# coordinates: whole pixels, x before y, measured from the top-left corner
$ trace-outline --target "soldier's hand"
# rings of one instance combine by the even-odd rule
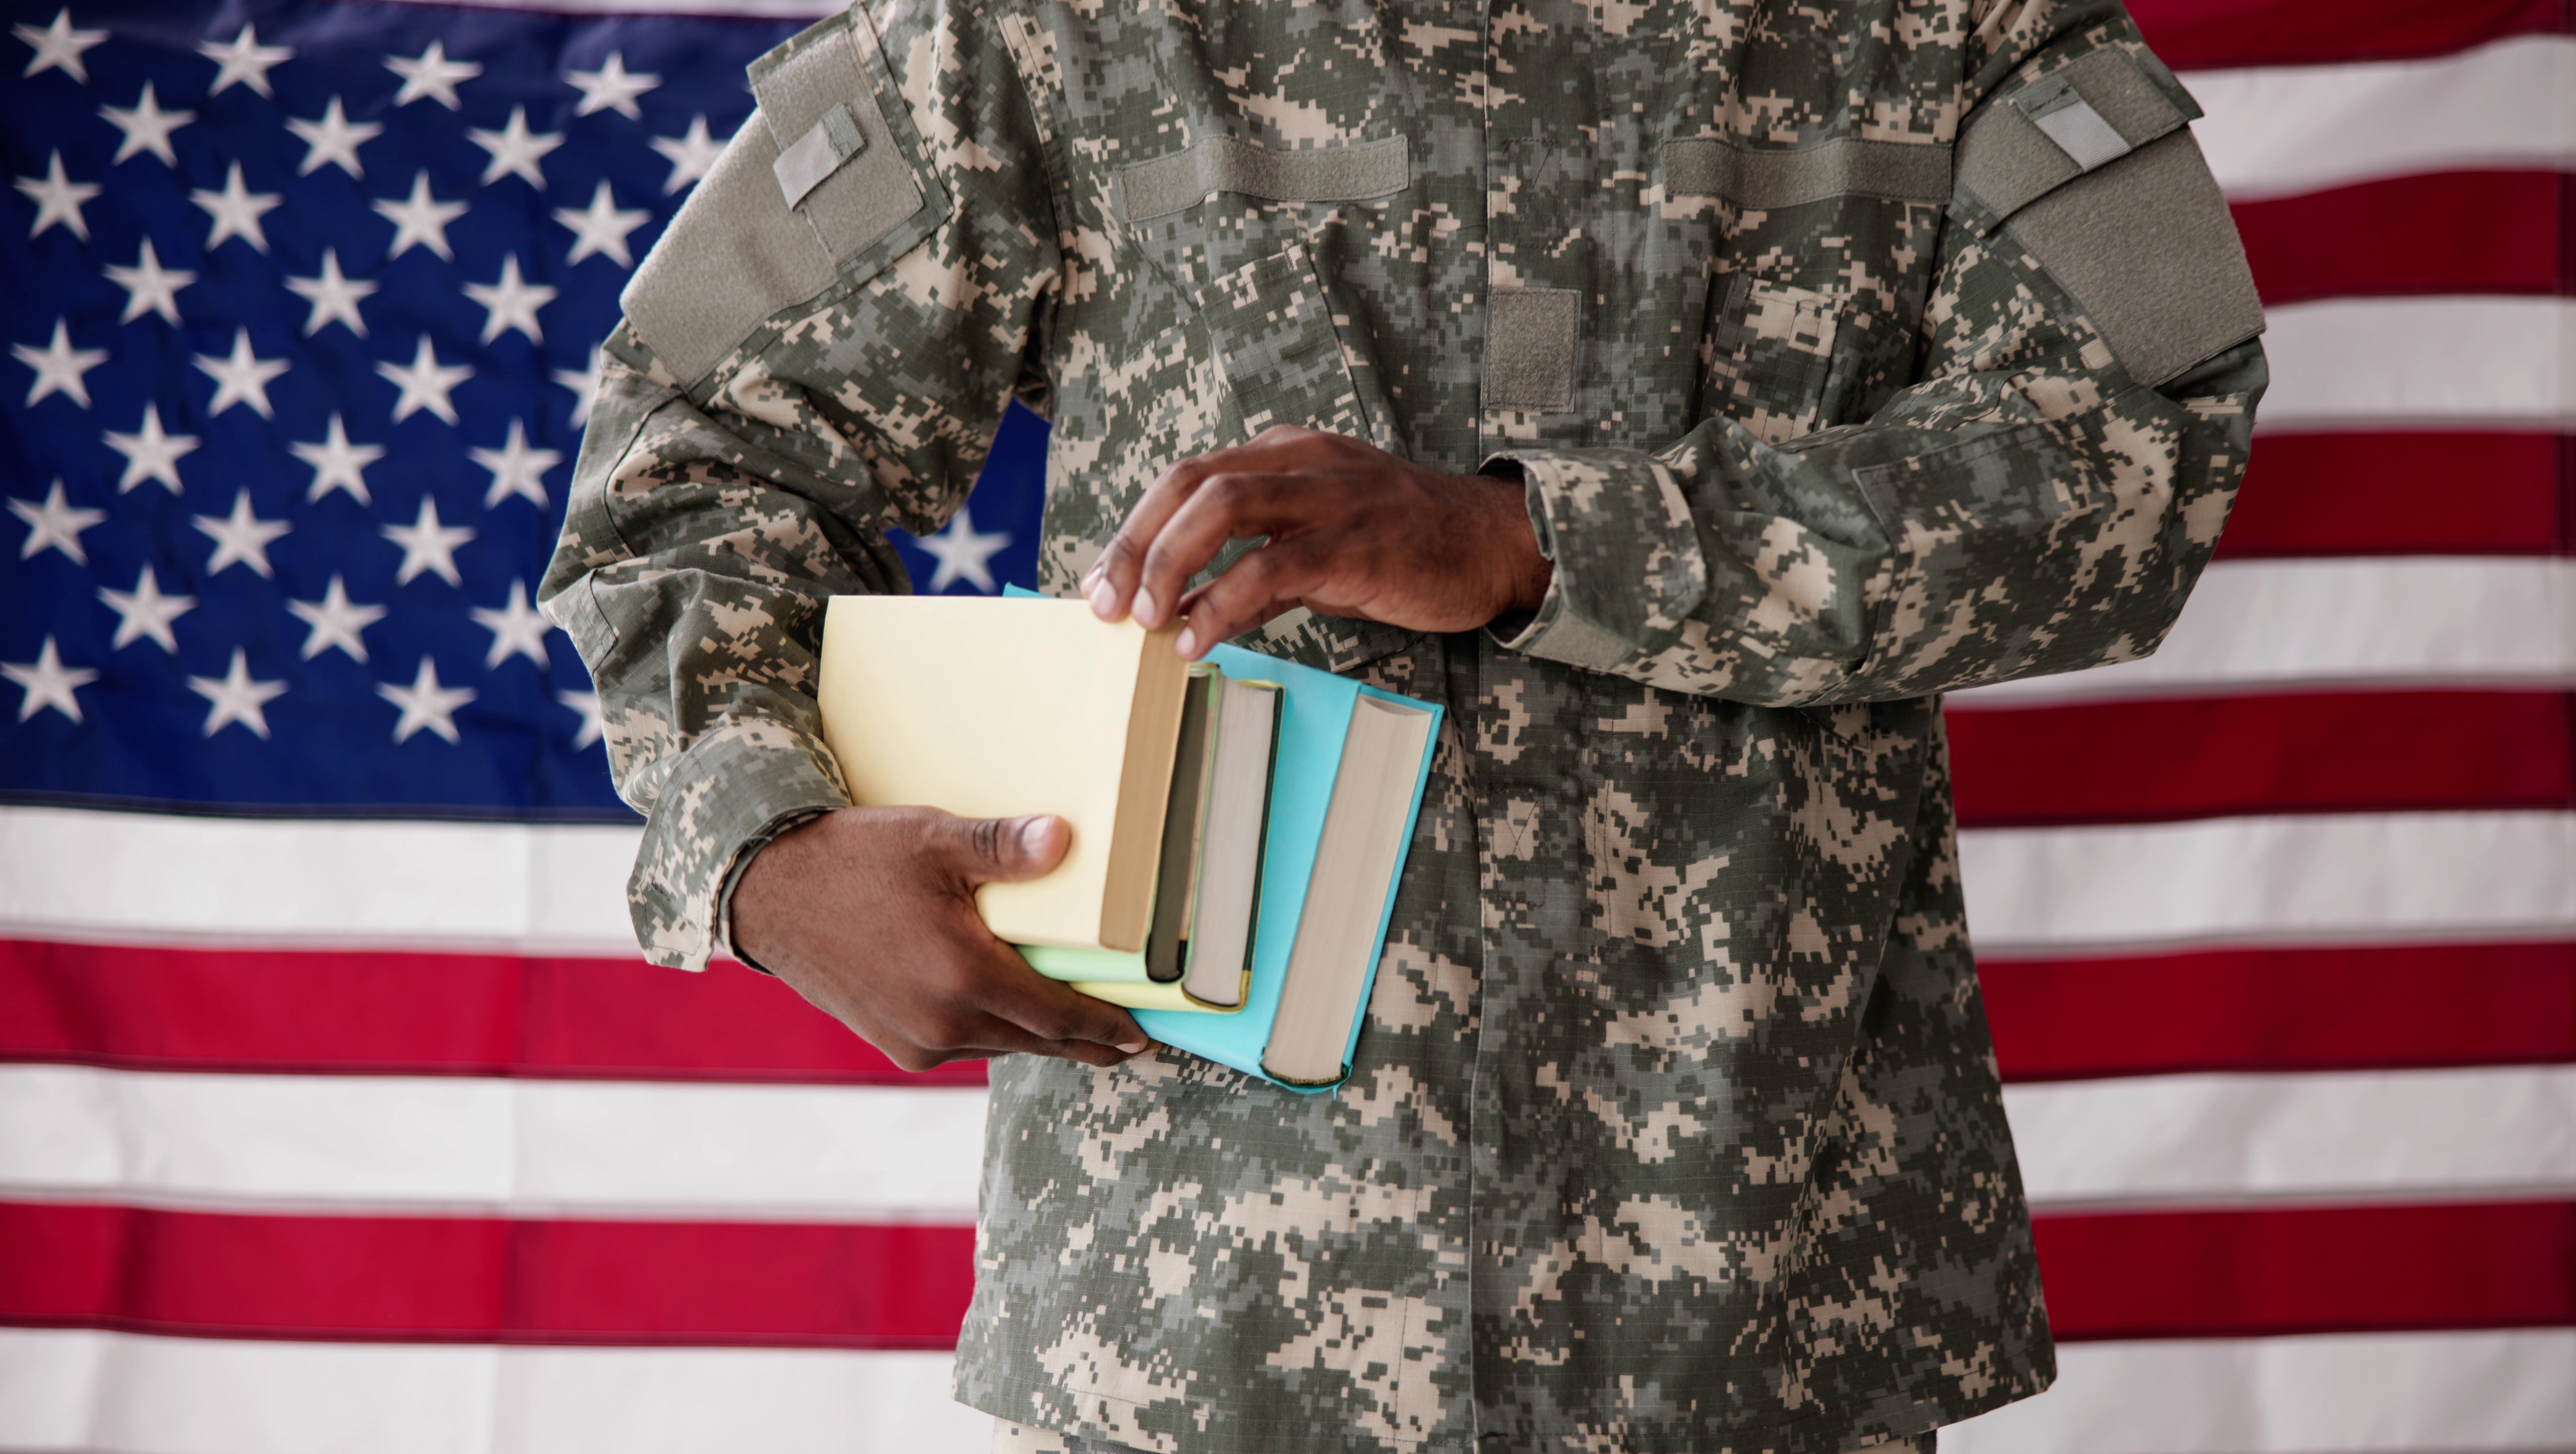
[[[1447,474],[1409,463],[1353,438],[1302,428],[1273,427],[1244,445],[1194,457],[1167,468],[1141,498],[1081,585],[1097,615],[1113,621],[1129,613],[1150,630],[1179,614],[1188,622],[1176,645],[1188,657],[1296,607],[1438,633],[1479,628],[1508,611],[1537,608],[1553,571],[1538,549],[1517,480]],[[1269,537],[1196,592],[1186,586],[1233,539]]]
[[[1147,1048],[1148,1038],[1125,1011],[1039,975],[986,928],[972,893],[979,883],[1035,878],[1055,866],[1069,844],[1068,828],[1055,817],[971,820],[926,808],[849,808],[797,825],[765,845],[746,868],[731,898],[732,937],[741,950],[908,1070],[921,1071],[949,1061],[1018,1052],[1062,1057],[1095,1066],[1114,1065]]]

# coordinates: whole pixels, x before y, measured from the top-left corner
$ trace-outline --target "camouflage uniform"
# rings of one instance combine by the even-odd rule
[[[1917,1435],[2041,1390],[2054,1369],[2024,1203],[1965,935],[1938,692],[2151,652],[2207,559],[2236,488],[2264,375],[2251,280],[2186,122],[2197,112],[2112,0],[1218,1],[916,0],[823,22],[752,68],[761,105],[629,289],[546,599],[593,666],[618,779],[651,818],[631,897],[647,954],[694,967],[723,944],[725,891],[766,834],[845,801],[809,695],[824,596],[905,588],[881,528],[936,529],[964,494],[1008,396],[1053,419],[1041,587],[1065,594],[1161,465],[1283,422],[1337,429],[1448,470],[1518,470],[1555,578],[1533,620],[1445,638],[1300,615],[1252,643],[1450,706],[1353,1078],[1336,1096],[1295,1097],[1170,1051],[1105,1072],[1024,1057],[994,1064],[976,1290],[956,1366],[961,1398],[1018,1426],[1131,1449],[1236,1454],[1406,1450],[1830,1451]]]

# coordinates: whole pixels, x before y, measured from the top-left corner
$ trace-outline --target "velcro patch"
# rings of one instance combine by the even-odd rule
[[[835,103],[800,138],[780,152],[772,167],[785,203],[792,207],[866,147],[866,137],[845,103]]]
[[[2048,77],[2014,98],[2012,105],[2029,118],[2080,167],[2088,171],[2128,153],[2133,147],[2061,74]]]

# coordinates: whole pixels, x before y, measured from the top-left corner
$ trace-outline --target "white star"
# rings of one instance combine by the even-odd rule
[[[677,138],[650,138],[650,145],[672,164],[665,188],[665,195],[674,193],[704,177],[723,152],[725,143],[711,139],[707,130],[705,117],[701,115],[694,118],[686,134]]]
[[[260,682],[249,677],[244,650],[236,648],[224,678],[188,677],[189,688],[209,700],[210,706],[202,731],[208,738],[229,723],[239,723],[263,739],[271,735],[263,713],[265,705],[288,689],[283,681]]]
[[[120,623],[113,636],[110,649],[120,649],[136,639],[148,637],[166,652],[175,654],[177,645],[171,623],[196,605],[194,596],[163,594],[151,566],[147,563],[141,570],[134,592],[120,592],[101,588],[98,593],[102,601],[120,616]]]
[[[73,507],[66,502],[62,481],[57,477],[41,506],[13,498],[8,501],[9,509],[30,526],[30,534],[22,545],[20,559],[27,559],[50,547],[81,565],[88,564],[79,536],[106,518],[106,511]]]
[[[287,128],[305,143],[308,150],[296,173],[305,176],[325,165],[336,165],[352,178],[363,178],[363,167],[356,149],[381,133],[381,124],[347,121],[340,96],[333,95],[321,119],[313,122],[291,117],[286,120]]]
[[[498,450],[474,449],[468,451],[474,462],[492,473],[493,479],[484,503],[487,510],[512,495],[525,497],[542,509],[548,504],[542,476],[562,460],[560,451],[530,447],[525,440],[523,422],[513,418],[504,447]]]
[[[404,548],[404,558],[397,571],[396,586],[407,584],[424,572],[435,573],[452,586],[461,587],[461,578],[453,558],[455,550],[475,537],[473,528],[442,526],[433,499],[424,496],[416,522],[410,526],[389,525],[381,527],[381,534]]]
[[[515,255],[506,255],[500,277],[493,285],[467,283],[463,291],[488,314],[480,341],[488,344],[510,329],[519,329],[533,342],[542,342],[542,332],[536,311],[556,298],[558,290],[551,286],[524,283]]]
[[[459,419],[449,396],[458,385],[471,378],[473,371],[469,365],[443,366],[438,363],[430,340],[424,335],[418,339],[413,363],[407,367],[386,362],[377,363],[377,372],[400,388],[400,395],[394,407],[392,421],[397,423],[424,408],[452,426]]]
[[[575,265],[593,254],[607,255],[622,267],[632,268],[633,262],[626,240],[628,234],[643,224],[651,215],[645,210],[621,210],[616,207],[609,182],[604,179],[599,181],[588,209],[559,208],[553,212],[555,219],[577,235],[567,263]]]
[[[976,533],[969,509],[962,504],[946,528],[932,535],[916,538],[915,544],[938,563],[925,593],[938,594],[957,581],[965,580],[979,591],[990,595],[999,589],[989,569],[990,558],[1010,545],[1010,535],[1004,532]]]
[[[570,71],[567,76],[569,83],[582,91],[583,98],[576,108],[576,116],[589,115],[602,110],[614,110],[631,119],[642,119],[635,98],[657,87],[659,83],[658,75],[625,71],[621,52],[612,51],[605,64],[597,71]]]
[[[308,626],[308,636],[300,655],[308,661],[326,650],[338,649],[363,664],[368,656],[360,632],[387,614],[387,607],[353,604],[346,596],[341,576],[335,573],[321,601],[288,600],[288,609]]]
[[[138,433],[127,434],[110,431],[105,434],[105,443],[128,458],[119,486],[120,494],[128,492],[145,479],[159,480],[176,494],[182,489],[177,470],[177,460],[199,447],[198,437],[165,433],[158,417],[157,403],[148,402]]]
[[[454,745],[461,739],[452,718],[454,712],[477,697],[475,690],[467,688],[441,688],[432,659],[422,656],[414,682],[408,688],[380,683],[378,693],[401,709],[392,739],[399,744],[424,728]]]
[[[507,603],[500,609],[475,608],[470,613],[474,620],[494,635],[486,660],[487,670],[496,668],[512,655],[525,655],[543,668],[549,664],[544,639],[553,626],[546,616],[527,601],[524,583],[514,578]]]
[[[563,690],[557,692],[558,702],[579,714],[583,718],[572,745],[578,750],[599,742],[603,735],[602,708],[600,697],[596,692],[583,692]]]
[[[131,268],[108,265],[103,271],[110,280],[128,292],[128,298],[119,323],[130,322],[147,312],[155,312],[174,325],[180,322],[175,299],[175,292],[192,284],[197,276],[194,272],[162,268],[151,240],[148,236],[142,239],[137,264]]]
[[[48,69],[60,69],[85,86],[87,79],[83,55],[85,51],[105,41],[110,33],[106,29],[87,31],[71,28],[67,9],[60,9],[50,26],[41,30],[28,23],[11,27],[16,37],[33,48],[35,53],[22,73],[22,77],[32,77]]]
[[[254,27],[246,23],[229,44],[220,44],[210,40],[198,43],[199,54],[218,62],[219,70],[207,94],[219,94],[237,81],[265,98],[273,95],[266,72],[294,55],[289,47],[261,47]]]
[[[442,41],[433,40],[419,57],[412,58],[388,57],[385,65],[404,80],[393,104],[398,107],[427,96],[451,110],[459,109],[456,85],[481,75],[483,67],[478,63],[447,60]]]
[[[603,350],[593,350],[584,369],[557,369],[550,372],[553,381],[573,392],[575,396],[571,411],[571,423],[576,429],[585,425],[590,413],[593,401],[604,379],[605,357]]]
[[[334,322],[342,323],[358,336],[365,337],[367,330],[358,305],[380,287],[372,281],[345,278],[336,259],[336,249],[327,249],[320,273],[312,278],[286,276],[285,285],[309,303],[308,319],[303,332],[308,337]]]
[[[58,657],[54,636],[47,635],[34,662],[20,664],[0,663],[0,675],[19,686],[24,692],[17,719],[24,722],[41,710],[51,707],[77,723],[84,719],[74,692],[95,680],[99,674],[96,670],[63,667]]]
[[[545,157],[564,143],[561,133],[532,133],[525,124],[524,107],[515,107],[507,125],[501,130],[468,129],[467,137],[490,154],[480,183],[487,186],[505,175],[517,175],[542,192],[546,184],[540,165]]]
[[[376,200],[370,205],[398,228],[386,256],[389,261],[415,245],[426,246],[443,260],[454,260],[444,229],[468,209],[465,203],[440,203],[431,195],[425,170],[416,173],[415,183],[409,197],[401,201]]]
[[[47,175],[43,178],[16,178],[13,185],[37,204],[38,212],[29,235],[31,239],[59,222],[85,243],[89,236],[81,208],[100,191],[99,185],[70,182],[64,172],[60,156],[58,150],[50,155]]]
[[[158,105],[153,82],[146,79],[135,107],[130,109],[102,106],[101,116],[123,133],[122,141],[111,160],[111,165],[121,162],[139,151],[148,151],[168,165],[176,166],[177,161],[169,134],[193,120],[195,113],[187,110],[163,110]]]
[[[278,194],[250,194],[244,187],[240,162],[231,163],[224,190],[191,189],[191,200],[208,214],[212,224],[205,248],[210,252],[231,236],[241,238],[263,253],[269,251],[261,218],[280,203]]]
[[[237,327],[235,343],[229,356],[196,355],[195,365],[217,384],[207,412],[210,418],[239,403],[249,406],[264,419],[274,417],[266,386],[291,367],[288,358],[260,359],[254,356],[245,327]]]
[[[51,394],[61,393],[87,408],[91,406],[83,375],[97,367],[109,356],[106,349],[74,349],[69,344],[65,320],[58,319],[49,344],[41,349],[21,344],[10,345],[13,357],[33,370],[36,376],[24,403],[30,406]]]
[[[286,520],[261,520],[255,516],[247,489],[238,493],[229,517],[196,516],[193,522],[196,528],[216,543],[205,572],[208,578],[235,564],[245,565],[264,578],[274,576],[267,554],[269,546],[293,528]]]
[[[372,501],[362,472],[385,454],[383,446],[353,444],[347,439],[340,415],[335,411],[330,418],[326,439],[318,444],[290,442],[289,449],[316,472],[306,499],[315,501],[335,489],[347,491],[363,505]]]

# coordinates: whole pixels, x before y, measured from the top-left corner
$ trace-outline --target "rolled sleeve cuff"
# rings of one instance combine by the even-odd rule
[[[728,908],[733,887],[758,847],[799,822],[850,804],[827,750],[813,739],[774,722],[738,722],[721,725],[692,744],[656,797],[628,886],[629,909],[643,953],[653,964],[701,970],[715,953],[732,952]]]
[[[1553,577],[1537,612],[1517,631],[1496,638],[1508,649],[1593,670],[1605,670],[1667,648],[1707,592],[1707,570],[1688,503],[1670,465],[1640,451],[1596,450],[1506,452],[1489,457],[1481,472],[1522,476],[1530,518],[1541,550],[1553,563]]]

